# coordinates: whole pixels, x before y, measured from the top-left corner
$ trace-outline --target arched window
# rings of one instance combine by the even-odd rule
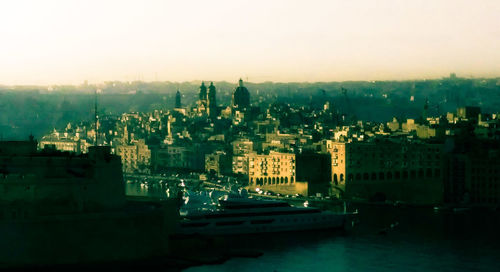
[[[337,174],[334,174],[333,179],[334,184],[337,185],[338,185],[338,181]]]
[[[266,176],[264,179],[264,184],[268,184],[268,179]]]
[[[250,184],[253,184],[253,178],[250,178]]]
[[[340,174],[340,182],[343,182],[344,180],[344,174]]]
[[[284,178],[282,176],[280,179],[280,183],[283,184],[284,182]]]
[[[400,179],[401,174],[399,173],[401,172],[397,171],[395,173],[395,179]]]
[[[294,181],[294,177],[292,175],[290,183],[293,183]]]
[[[408,179],[408,171],[404,170],[403,173],[403,179]]]
[[[275,184],[276,182],[276,180],[274,176],[272,179],[272,184]]]
[[[387,172],[387,175],[386,176],[388,180],[392,180],[392,176],[393,178],[392,172]]]
[[[284,179],[286,184],[288,183],[288,177],[284,177],[286,178]]]

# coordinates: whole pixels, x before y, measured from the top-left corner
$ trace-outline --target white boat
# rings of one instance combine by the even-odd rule
[[[351,228],[353,225],[353,216],[355,213],[323,211],[317,208],[295,207],[290,206],[287,202],[272,200],[258,200],[250,198],[236,197],[238,198],[227,198],[223,200],[219,200],[219,207],[215,210],[197,210],[183,215],[183,218],[180,223],[179,233],[186,235],[225,235],[246,234],[297,231],[343,228]]]

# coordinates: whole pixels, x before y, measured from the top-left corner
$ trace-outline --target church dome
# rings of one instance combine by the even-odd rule
[[[233,107],[236,108],[242,109],[244,108],[248,108],[250,105],[250,97],[248,89],[243,85],[243,82],[241,78],[239,81],[239,85],[235,90],[233,96]]]

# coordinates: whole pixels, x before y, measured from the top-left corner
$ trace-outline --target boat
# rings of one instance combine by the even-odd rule
[[[227,196],[223,199],[220,198],[217,209],[193,209],[182,215],[178,233],[184,235],[204,235],[211,236],[267,233],[279,232],[298,231],[333,229],[344,229],[353,227],[353,218],[356,213],[342,212],[323,211],[317,208],[305,207],[294,207],[286,202],[277,200],[264,200],[245,197],[235,197]]]

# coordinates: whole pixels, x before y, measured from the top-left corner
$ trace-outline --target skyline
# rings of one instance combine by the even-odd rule
[[[390,1],[314,1],[310,3],[295,1],[209,1],[190,1],[179,3],[172,1],[106,1],[102,3],[95,1],[17,1],[0,4],[0,34],[3,38],[0,48],[0,85],[43,85],[80,84],[86,80],[91,84],[107,81],[169,81],[176,82],[206,80],[236,82],[238,78],[254,82],[294,82],[427,79],[444,77],[453,72],[462,77],[500,77],[500,21],[495,18],[500,11],[500,2],[490,1],[473,2],[469,1],[414,1],[410,2]]]

